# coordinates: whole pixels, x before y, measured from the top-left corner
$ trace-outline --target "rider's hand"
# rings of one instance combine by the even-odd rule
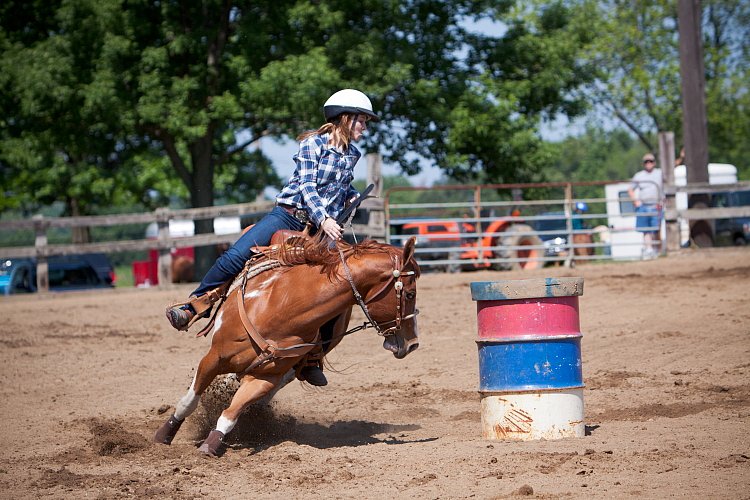
[[[341,238],[342,233],[342,229],[339,225],[333,218],[327,217],[321,225],[321,229],[324,231],[326,235],[334,241],[336,241]]]

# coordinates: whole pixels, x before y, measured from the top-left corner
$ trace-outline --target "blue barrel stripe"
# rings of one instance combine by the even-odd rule
[[[583,387],[580,337],[532,341],[478,341],[480,392],[501,391],[520,391]]]

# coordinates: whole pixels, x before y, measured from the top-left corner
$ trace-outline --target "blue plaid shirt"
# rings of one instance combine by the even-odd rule
[[[335,219],[343,211],[346,201],[359,194],[352,186],[354,168],[361,155],[358,149],[350,144],[346,153],[328,145],[329,134],[310,136],[301,142],[299,149],[293,158],[296,163],[296,168],[286,185],[276,197],[278,203],[295,206],[299,208],[306,208],[313,222],[319,227],[328,215]]]

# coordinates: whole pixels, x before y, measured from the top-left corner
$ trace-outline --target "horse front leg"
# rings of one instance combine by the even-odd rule
[[[278,374],[246,375],[241,379],[240,387],[234,395],[229,407],[224,410],[217,421],[216,428],[211,431],[198,450],[208,456],[219,456],[223,446],[223,439],[234,427],[242,412],[247,406],[269,394],[283,380],[288,368]]]
[[[194,412],[198,405],[202,394],[218,374],[219,358],[212,349],[200,362],[194,378],[186,394],[180,399],[175,408],[175,412],[170,417],[157,431],[153,440],[156,443],[170,445],[183,422],[190,415]]]

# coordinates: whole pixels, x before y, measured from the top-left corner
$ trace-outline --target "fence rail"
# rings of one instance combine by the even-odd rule
[[[242,233],[218,234],[203,234],[182,237],[170,236],[169,221],[174,220],[197,220],[236,216],[257,220],[273,208],[275,202],[269,201],[209,207],[174,210],[162,207],[150,213],[95,216],[67,217],[66,218],[37,216],[24,220],[0,221],[0,232],[9,230],[30,229],[35,233],[35,246],[0,247],[0,259],[19,258],[36,258],[37,276],[37,290],[48,291],[48,257],[93,253],[112,253],[128,251],[158,250],[158,265],[159,287],[167,287],[172,283],[171,249],[177,247],[189,247],[233,243]],[[132,224],[145,224],[156,223],[158,228],[157,239],[145,239],[69,244],[48,244],[47,231],[51,228],[102,227]],[[382,237],[385,228],[376,224],[354,224],[351,229],[357,234],[369,237]],[[362,207],[375,211],[382,211],[382,200],[369,199],[362,202]]]
[[[419,259],[425,267],[442,266],[451,269],[468,265],[506,267],[521,263],[536,262],[540,264],[558,261],[570,266],[574,260],[610,258],[613,241],[604,241],[601,223],[611,219],[610,203],[621,204],[628,200],[573,196],[576,189],[601,187],[616,183],[610,180],[574,183],[499,184],[476,186],[441,186],[437,188],[391,188],[383,199],[367,199],[361,207],[370,211],[369,222],[352,226],[353,233],[398,244],[409,235],[397,234],[396,227],[428,220],[436,220],[457,225],[469,224],[475,229],[451,235],[431,235],[432,240],[448,240],[442,249],[431,250],[422,246],[417,249],[417,257],[442,252],[444,257]],[[48,257],[88,253],[157,250],[159,283],[161,287],[171,284],[171,248],[233,243],[241,234],[202,234],[184,237],[174,237],[169,234],[169,221],[174,220],[197,220],[233,216],[258,219],[273,207],[273,201],[263,201],[222,206],[176,210],[161,208],[149,213],[60,218],[37,216],[26,220],[0,221],[0,232],[21,229],[32,229],[35,235],[35,245],[18,247],[0,247],[0,258],[29,257],[37,259],[37,284],[40,291],[47,290],[47,261]],[[159,235],[154,239],[125,240],[79,244],[48,244],[47,231],[52,228],[96,227],[157,223]],[[481,228],[501,219],[511,224],[527,224],[556,218],[565,222],[563,232],[568,241],[562,247],[564,252],[549,252],[556,243],[528,244],[519,245],[508,241],[492,240],[493,234]],[[668,207],[664,212],[668,239],[671,227],[669,221],[710,220],[750,216],[750,206],[677,209]],[[394,203],[392,197],[399,191],[468,191],[473,193],[468,201],[454,201],[407,203]],[[513,191],[538,188],[559,189],[559,198],[526,200],[506,199],[482,199],[481,190]],[[724,185],[695,184],[684,186],[668,186],[663,190],[667,195],[726,192],[750,189],[750,181]],[[485,216],[484,210],[508,210],[520,206],[527,212],[521,216]],[[575,203],[580,201],[603,208],[580,214],[574,213]],[[606,235],[613,239],[634,229],[608,227]],[[472,246],[473,258],[459,257],[458,253],[467,252],[467,246]],[[532,233],[540,238],[551,235],[551,231],[539,230]],[[448,211],[454,215],[424,216],[436,211]],[[545,208],[554,207],[559,214],[540,214]],[[636,215],[630,211],[623,211],[619,216],[626,217]],[[468,216],[456,217],[455,212],[465,210]],[[577,227],[599,221],[598,227]],[[625,246],[637,244],[620,241],[619,245]],[[505,237],[515,236],[512,231],[506,231]]]
[[[658,242],[662,254],[666,254],[670,231],[676,231],[675,238],[680,239],[681,228],[690,220],[714,220],[750,216],[750,207],[685,208],[636,214],[628,195],[613,197],[590,197],[592,191],[620,184],[627,187],[631,180],[620,181],[523,184],[502,184],[471,186],[442,186],[430,189],[442,201],[397,203],[393,201],[399,192],[427,192],[427,188],[399,187],[388,191],[386,198],[386,222],[388,229],[387,240],[398,244],[414,234],[418,237],[417,257],[423,267],[450,270],[492,268],[496,269],[531,268],[555,262],[571,266],[575,260],[641,259],[642,237],[635,229],[635,215],[666,216],[664,220],[680,222],[676,226],[665,225],[665,235]],[[750,181],[723,185],[696,184],[667,187],[661,197],[664,202],[665,193],[716,193],[750,189]],[[521,199],[520,190],[541,188],[547,189],[547,197],[542,199]],[[576,213],[574,208],[581,201],[594,208],[586,213]],[[467,201],[443,200],[457,197],[459,191],[465,191],[463,198]],[[524,236],[523,244],[511,244],[520,234]],[[576,196],[577,189],[589,192],[589,197]],[[662,226],[641,229],[661,233]],[[501,200],[487,199],[488,195],[505,197]],[[508,215],[512,210],[518,210],[520,215]],[[523,233],[512,231],[522,225]],[[543,226],[556,226],[553,231]]]

